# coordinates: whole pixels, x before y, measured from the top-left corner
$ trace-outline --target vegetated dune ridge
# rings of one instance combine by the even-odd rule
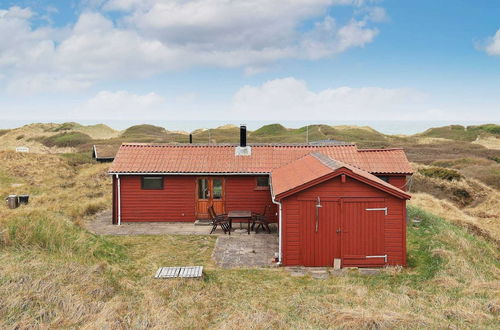
[[[179,328],[323,328],[338,327],[361,328],[494,328],[498,325],[500,280],[498,248],[493,242],[411,205],[408,211],[411,219],[418,218],[420,223],[411,223],[408,228],[408,269],[388,268],[375,277],[353,274],[321,280],[291,276],[285,269],[238,269],[228,270],[217,268],[211,259],[216,237],[179,235],[110,237],[92,235],[81,225],[91,220],[94,214],[109,207],[111,201],[110,180],[106,173],[108,165],[89,162],[76,164],[68,156],[41,154],[24,154],[5,151],[0,153],[0,194],[30,193],[31,203],[14,210],[0,208],[0,328]],[[153,275],[158,266],[189,265],[205,265],[205,275],[203,280],[154,280]],[[472,183],[465,179],[464,188]]]
[[[363,277],[355,274],[323,280],[292,277],[283,269],[247,269],[225,270],[216,267],[210,257],[216,240],[209,236],[155,236],[101,237],[90,234],[82,225],[98,212],[111,206],[110,181],[106,173],[109,164],[94,164],[89,157],[92,143],[119,143],[123,140],[143,138],[149,142],[168,142],[187,138],[185,133],[170,133],[162,129],[141,125],[110,139],[98,140],[81,131],[73,130],[74,123],[37,128],[32,141],[49,149],[40,149],[40,154],[22,154],[9,151],[0,152],[0,195],[30,193],[31,203],[15,210],[0,208],[0,328],[54,327],[127,328],[133,327],[182,328],[190,327],[245,328],[322,328],[333,327],[379,328],[464,327],[497,328],[500,310],[499,231],[498,152],[473,143],[475,137],[450,136],[449,130],[462,130],[452,127],[432,133],[409,137],[386,136],[366,128],[332,128],[322,125],[308,128],[311,140],[329,138],[356,142],[361,146],[387,147],[398,146],[404,147],[416,170],[411,186],[412,198],[408,212],[411,219],[420,218],[420,223],[411,223],[408,228],[408,269],[390,268],[376,277]],[[186,280],[157,281],[151,277],[158,266],[203,264],[206,269],[204,280]],[[302,142],[305,130],[268,126],[248,134],[257,142]],[[211,142],[238,142],[238,127],[226,127],[210,131]],[[208,139],[208,131],[199,130],[195,135],[196,142]],[[11,129],[0,137],[13,133]]]

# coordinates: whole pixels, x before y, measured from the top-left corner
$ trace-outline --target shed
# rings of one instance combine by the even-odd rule
[[[118,145],[93,145],[92,154],[92,158],[97,161],[100,162],[112,162],[114,159],[117,153],[120,146]]]
[[[388,265],[406,265],[406,214],[405,201],[411,197],[404,191],[363,170],[333,159],[321,153],[311,153],[295,161],[273,170],[271,174],[273,198],[281,205],[281,238],[282,264],[288,266],[302,265],[307,266],[332,266],[335,259],[340,259],[342,266],[373,267]]]

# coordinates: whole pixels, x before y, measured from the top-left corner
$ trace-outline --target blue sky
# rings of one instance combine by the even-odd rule
[[[180,120],[275,121],[330,121],[385,120],[420,121],[425,120],[498,122],[500,118],[500,31],[500,1],[485,1],[307,0],[251,0],[243,1],[207,0],[92,0],[76,1],[0,0],[0,114],[5,120],[48,121],[82,120],[99,122],[109,120],[152,121]]]

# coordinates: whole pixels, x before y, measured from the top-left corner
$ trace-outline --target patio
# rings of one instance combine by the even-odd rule
[[[112,214],[110,209],[97,214],[95,218],[86,222],[85,227],[92,233],[100,235],[160,235],[164,234],[179,235],[209,235],[212,225],[196,225],[191,222],[134,222],[122,223],[120,226],[111,224]],[[271,235],[261,229],[257,234],[253,231],[248,235],[245,222],[240,230],[240,224],[234,224],[235,230],[231,232],[231,236],[276,236],[277,227],[274,223],[270,225],[272,233]],[[226,236],[219,226],[216,231],[211,235],[222,236]]]
[[[240,230],[239,225],[235,224],[235,230],[229,235],[225,234],[219,226],[215,232],[211,235],[218,236],[213,253],[213,258],[218,266],[224,268],[251,267],[272,267],[277,265],[274,261],[275,254],[278,250],[278,243],[277,226],[274,224],[270,225],[272,233],[270,234],[262,230],[257,234],[253,231],[248,235],[245,223]],[[85,226],[90,232],[100,235],[209,235],[212,225],[196,225],[190,222],[150,222],[124,223],[119,226],[111,224],[111,211],[105,211],[96,215],[94,219],[86,222]]]

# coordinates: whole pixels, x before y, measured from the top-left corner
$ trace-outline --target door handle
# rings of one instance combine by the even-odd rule
[[[337,229],[336,232],[337,234],[338,232],[338,234],[342,232],[341,229]]]

